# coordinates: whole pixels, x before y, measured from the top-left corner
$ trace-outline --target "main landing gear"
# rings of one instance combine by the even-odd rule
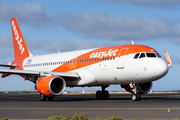
[[[109,86],[101,86],[102,90],[103,91],[98,90],[96,93],[96,99],[99,100],[104,99],[105,100],[109,99],[109,92],[106,90],[105,89]]]
[[[48,97],[42,94],[41,93],[39,97],[41,101],[46,101],[47,98],[48,100],[49,101],[53,101],[54,99],[54,97]]]
[[[135,84],[132,84],[134,94],[132,96],[132,100],[135,101],[140,101],[141,99],[141,94],[138,94],[137,92],[137,88],[138,84],[134,83]]]

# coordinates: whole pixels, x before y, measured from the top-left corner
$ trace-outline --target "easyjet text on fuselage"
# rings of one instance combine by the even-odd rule
[[[90,58],[100,58],[107,57],[116,56],[116,54],[118,50],[119,49],[113,50],[114,49],[110,49],[107,51],[97,52],[93,52],[90,56]]]

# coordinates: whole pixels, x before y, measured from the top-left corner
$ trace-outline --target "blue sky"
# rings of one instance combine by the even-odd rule
[[[173,62],[173,67],[171,68],[166,76],[157,81],[153,82],[153,90],[160,91],[175,90],[179,90],[180,79],[179,75],[180,67],[180,54],[178,53],[180,49],[180,1],[178,0],[104,0],[51,0],[53,1],[45,0],[4,0],[0,0],[0,63],[6,64],[14,59],[13,52],[12,38],[11,35],[10,18],[16,17],[22,31],[23,35],[30,50],[33,55],[38,55],[58,52],[59,49],[61,52],[66,51],[76,50],[100,47],[115,45],[130,44],[133,39],[135,44],[140,44],[149,46],[155,49],[164,57],[164,50],[167,50]],[[14,75],[6,78],[0,79],[0,91],[5,91],[34,89],[34,84],[28,81],[24,81],[24,79]],[[67,90],[96,90],[101,88],[99,87],[94,87],[90,88],[72,88],[74,89],[67,88]],[[108,90],[122,90],[119,85],[108,87]]]

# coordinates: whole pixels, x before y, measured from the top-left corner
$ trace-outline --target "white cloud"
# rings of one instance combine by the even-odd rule
[[[135,17],[124,17],[118,16],[102,13],[96,14],[85,11],[82,15],[78,14],[65,14],[63,17],[58,14],[47,14],[44,9],[41,3],[36,2],[21,4],[14,5],[10,5],[5,2],[0,2],[0,21],[9,21],[9,18],[16,16],[19,22],[25,22],[29,24],[39,26],[44,25],[48,25],[52,24],[56,26],[62,26],[68,30],[74,33],[74,34],[82,36],[86,38],[91,38],[107,40],[113,40],[117,41],[122,40],[149,40],[162,38],[163,39],[175,39],[180,37],[180,26],[179,22],[163,18],[155,19],[143,19]],[[59,47],[64,49],[69,50],[75,46],[71,45],[68,41],[63,41],[63,44],[69,44],[69,47],[64,48],[61,41],[58,45],[54,45],[56,49]],[[143,0],[129,0],[129,2],[143,3]],[[172,0],[171,4],[177,2],[176,0]],[[163,0],[165,4],[169,2],[167,0]],[[152,4],[156,1],[152,0],[153,1],[148,4]],[[112,2],[119,2],[116,0],[112,0]],[[159,4],[163,1],[160,0],[158,4]],[[48,46],[44,47],[44,48],[48,49]]]
[[[178,6],[180,5],[180,1],[178,0],[105,0],[109,2],[122,3],[128,3],[140,6],[151,7],[158,7],[167,8],[171,7]]]
[[[42,41],[27,41],[29,49],[29,50],[33,49],[38,50],[42,50],[42,51],[46,50],[47,51],[51,51],[56,52],[57,50],[64,51],[69,51],[76,50],[87,49],[92,48],[103,47],[112,45],[114,44],[108,43],[100,43],[85,41],[79,41],[71,42],[67,40],[54,40],[50,41],[44,40]]]
[[[31,50],[35,50],[48,51],[57,52],[57,50],[64,51],[69,51],[76,50],[87,49],[91,48],[104,47],[114,45],[113,43],[102,42],[98,42],[82,41],[76,41],[62,40],[30,40],[26,39],[28,40],[25,40],[28,47],[31,52]],[[1,40],[0,41],[0,48],[7,49],[11,48],[13,52],[13,43],[11,38],[5,35],[0,35]],[[12,57],[12,54],[6,50],[2,50],[1,52],[0,50],[0,57],[8,57],[8,55],[11,55]]]
[[[45,11],[42,5],[43,4],[37,3],[39,2],[25,3],[26,4],[19,3],[15,5],[9,5],[8,3],[4,2],[0,2],[0,21],[9,22],[10,18],[16,17],[18,20],[19,21],[32,24],[40,24],[40,25],[44,23],[51,22],[49,19],[50,19],[51,15],[45,13]]]
[[[163,18],[155,20],[143,19],[142,19],[135,17],[123,17],[111,15],[103,14],[94,14],[86,11],[83,15],[71,14],[67,14],[65,18],[61,18],[59,22],[62,26],[69,30],[75,32],[73,33],[79,34],[88,38],[111,39],[109,40],[132,40],[130,39],[137,40],[141,40],[156,39],[160,38],[167,39],[176,37],[180,37],[180,25],[177,23],[175,23],[170,20]]]

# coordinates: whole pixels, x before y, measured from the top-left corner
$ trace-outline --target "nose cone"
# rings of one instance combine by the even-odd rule
[[[157,79],[159,79],[166,75],[168,71],[168,67],[166,63],[163,59],[158,59],[155,64],[154,75],[155,75]]]

